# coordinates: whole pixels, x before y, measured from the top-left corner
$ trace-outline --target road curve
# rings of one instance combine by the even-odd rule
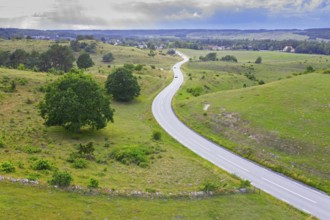
[[[230,152],[222,147],[211,142],[189,128],[177,118],[172,108],[172,98],[180,87],[184,80],[183,75],[180,69],[181,65],[189,60],[184,54],[177,52],[184,60],[173,66],[174,78],[171,84],[167,86],[164,90],[159,93],[152,103],[152,111],[155,118],[162,127],[168,133],[179,142],[197,154],[221,168],[242,178],[250,181],[254,186],[295,207],[303,211],[311,214],[321,219],[330,220],[330,197],[324,193],[270,170]]]

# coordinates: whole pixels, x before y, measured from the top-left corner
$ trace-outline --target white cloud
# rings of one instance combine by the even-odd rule
[[[121,0],[120,2],[99,0],[31,0],[27,1],[15,0],[1,0],[0,5],[0,27],[41,28],[59,29],[62,28],[76,28],[80,29],[88,28],[107,29],[130,28],[156,28],[158,23],[181,21],[190,21],[206,19],[221,11],[242,12],[249,9],[265,11],[271,16],[277,15],[294,16],[302,16],[306,13],[314,13],[319,11],[323,13],[327,11],[330,12],[330,0],[187,0],[183,1],[171,0]]]

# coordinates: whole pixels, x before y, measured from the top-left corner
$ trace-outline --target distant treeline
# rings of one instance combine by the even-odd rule
[[[10,68],[19,69],[23,70],[26,69],[30,69],[35,71],[56,72],[66,72],[70,70],[73,66],[73,62],[75,61],[72,50],[67,46],[63,46],[56,44],[50,47],[46,52],[40,53],[36,51],[29,53],[22,49],[17,49],[13,52],[7,51],[0,51],[0,66],[4,66]]]
[[[279,41],[277,40],[236,40],[214,39],[205,39],[201,40],[187,41],[189,40],[175,41],[172,45],[172,47],[179,48],[198,49],[196,50],[206,49],[210,49],[211,46],[223,47],[223,49],[240,50],[283,50],[286,46],[290,46],[294,48],[296,53],[319,54],[330,55],[330,42],[326,42],[310,41],[286,40]]]
[[[330,28],[326,29],[322,28],[324,29],[309,29],[299,32],[295,32],[298,34],[302,35],[306,35],[310,37],[310,39],[315,39],[319,38],[326,39],[330,39]]]

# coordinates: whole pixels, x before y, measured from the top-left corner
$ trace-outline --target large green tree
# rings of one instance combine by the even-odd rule
[[[112,95],[115,100],[120,101],[127,102],[132,100],[136,97],[140,95],[140,87],[137,81],[136,77],[133,76],[131,70],[130,70],[126,68],[118,68],[112,73],[108,76],[105,86],[108,93]]]
[[[113,109],[110,108],[110,101],[98,84],[89,76],[78,71],[74,71],[67,74],[53,83],[48,85],[44,99],[39,104],[40,113],[41,117],[45,119],[45,126],[62,126],[68,130],[78,132],[82,126],[88,126],[96,129],[100,129],[106,126],[108,121],[113,122]]]
[[[85,53],[81,54],[78,58],[77,63],[78,68],[83,69],[85,69],[93,66],[94,64],[94,63],[89,54]]]

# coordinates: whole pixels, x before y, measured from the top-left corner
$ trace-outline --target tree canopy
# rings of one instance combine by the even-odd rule
[[[237,58],[235,56],[231,55],[227,55],[225,56],[220,59],[221,61],[230,62],[238,62]]]
[[[102,57],[103,62],[110,62],[114,60],[113,54],[110,52],[106,54]]]
[[[66,129],[72,131],[79,131],[81,127],[88,126],[94,129],[100,129],[106,127],[108,121],[113,122],[113,114],[114,110],[110,108],[110,100],[103,92],[99,85],[89,76],[78,71],[74,71],[65,75],[47,87],[44,99],[40,102],[39,107],[41,117],[45,120],[45,126],[62,126]]]
[[[120,101],[127,102],[132,100],[136,97],[140,95],[140,87],[135,76],[132,75],[132,71],[126,68],[117,68],[113,73],[109,74],[106,82],[105,85],[107,92],[112,95],[115,100]]]
[[[78,58],[77,63],[78,68],[83,69],[85,69],[93,66],[94,64],[94,63],[89,54],[85,53],[81,54]]]

